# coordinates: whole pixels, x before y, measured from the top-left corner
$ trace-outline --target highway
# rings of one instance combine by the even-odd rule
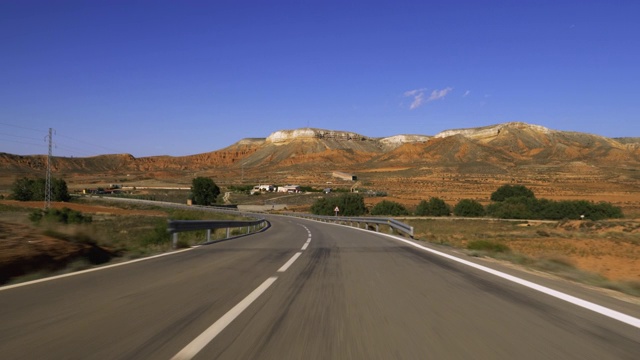
[[[0,288],[0,359],[550,359],[640,359],[640,307],[570,283],[506,268],[491,262],[467,257],[463,258],[603,306],[630,319],[625,322],[438,255],[381,234],[301,219],[271,216],[272,227],[261,233],[132,263],[21,286]]]

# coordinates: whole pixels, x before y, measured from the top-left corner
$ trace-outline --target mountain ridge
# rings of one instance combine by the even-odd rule
[[[614,165],[636,167],[640,164],[640,143],[637,138],[623,138],[619,140],[586,133],[554,130],[521,122],[509,122],[474,128],[445,130],[433,136],[423,135],[399,135],[375,138],[362,135],[354,132],[308,128],[276,131],[265,138],[244,138],[225,148],[209,152],[184,156],[156,156],[136,158],[129,154],[115,154],[81,158],[54,157],[53,171],[69,173],[146,173],[155,176],[178,176],[182,173],[192,173],[200,171],[222,173],[230,177],[238,175],[238,170],[259,173],[309,171],[329,171],[336,168],[366,169],[402,166],[413,168],[436,167],[447,168],[453,171],[496,172],[507,173],[522,166],[544,166],[552,164],[558,166],[575,162],[597,167],[610,167]],[[46,156],[40,155],[25,156],[0,153],[0,166],[14,175],[36,173],[46,168]]]

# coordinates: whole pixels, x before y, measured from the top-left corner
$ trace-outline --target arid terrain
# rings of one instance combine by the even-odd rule
[[[607,225],[599,230],[580,228],[581,224],[569,222],[543,229],[537,234],[512,232],[509,248],[526,255],[565,258],[579,268],[619,280],[640,280],[637,264],[640,257],[638,225],[640,218],[640,138],[611,139],[596,135],[553,130],[523,123],[507,123],[481,128],[450,130],[434,135],[403,135],[384,138],[371,138],[350,132],[313,129],[283,130],[261,139],[244,139],[229,147],[212,152],[181,157],[164,156],[137,158],[127,154],[105,155],[88,158],[53,158],[52,176],[66,180],[71,193],[116,183],[140,193],[146,188],[188,188],[195,176],[211,177],[226,192],[229,186],[265,184],[297,184],[321,189],[327,187],[386,193],[386,197],[367,197],[366,202],[371,205],[384,199],[398,201],[412,209],[422,200],[436,195],[452,205],[465,197],[487,204],[491,193],[503,184],[520,184],[532,189],[538,198],[605,201],[622,208],[626,218],[617,226]],[[21,177],[44,177],[47,157],[0,154],[0,195],[8,196],[13,181]],[[288,204],[290,209],[303,212],[315,198],[311,196],[304,201],[283,197],[269,201]],[[1,229],[4,238],[29,240],[28,230],[9,233],[12,226],[5,225]],[[357,175],[357,181],[343,180],[332,175],[336,171]],[[81,208],[85,212],[124,211],[99,208]],[[245,201],[266,204],[267,198],[259,196]],[[459,245],[463,246],[471,235],[459,235]],[[447,235],[446,243],[456,244],[456,235]],[[426,230],[423,239],[431,241],[434,234]],[[499,238],[500,230],[491,235]]]

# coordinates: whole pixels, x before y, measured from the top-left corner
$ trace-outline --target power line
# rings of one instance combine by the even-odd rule
[[[68,136],[62,135],[58,135],[58,137],[66,138],[74,141],[79,142],[95,147],[104,149],[114,153],[121,153],[123,152],[114,149],[99,145],[98,145],[94,143],[88,142],[84,140],[78,139],[73,138]]]
[[[14,135],[5,133],[0,133],[0,135],[8,136],[12,137],[25,139],[38,141],[41,139],[38,139],[30,137],[22,136],[18,135]]]
[[[8,126],[22,129],[27,130],[39,132],[43,132],[43,130],[41,129],[36,129],[22,126],[13,124],[9,124],[0,122],[0,125]]]
[[[8,139],[10,140],[2,140],[5,142],[9,142],[21,144],[26,145],[35,146],[39,147],[43,145],[42,144],[30,143],[22,141],[12,140]]]

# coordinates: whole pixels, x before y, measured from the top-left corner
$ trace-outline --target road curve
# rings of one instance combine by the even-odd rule
[[[542,359],[640,359],[640,329],[633,326],[378,234],[344,227],[291,218],[271,217],[272,227],[263,233],[201,247],[171,255],[19,287],[0,289],[0,354],[7,359],[385,359]],[[637,305],[620,302],[569,284],[519,273],[528,280],[539,282],[636,317],[640,312]]]

